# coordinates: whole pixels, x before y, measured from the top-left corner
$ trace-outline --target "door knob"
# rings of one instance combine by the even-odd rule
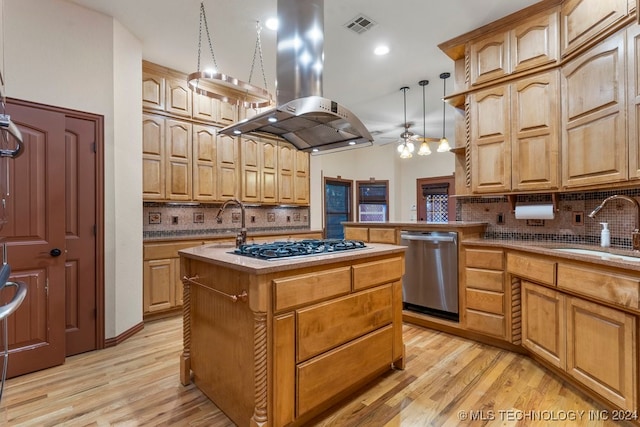
[[[53,257],[57,257],[61,255],[62,253],[61,249],[55,248],[50,251],[50,255]]]

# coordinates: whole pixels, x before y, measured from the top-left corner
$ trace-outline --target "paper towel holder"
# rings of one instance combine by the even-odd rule
[[[515,213],[515,208],[517,201],[517,194],[508,194],[507,198],[510,204],[511,209],[511,213]],[[553,206],[553,210],[554,212],[558,212],[559,211],[558,206],[557,193],[551,193],[552,202]]]

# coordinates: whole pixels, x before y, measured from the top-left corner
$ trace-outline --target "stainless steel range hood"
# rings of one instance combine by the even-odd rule
[[[278,0],[277,74],[276,107],[250,118],[222,129],[220,133],[228,135],[237,135],[250,132],[263,132],[280,136],[290,142],[300,150],[313,152],[372,144],[373,138],[362,122],[346,108],[335,101],[322,97],[324,0]]]

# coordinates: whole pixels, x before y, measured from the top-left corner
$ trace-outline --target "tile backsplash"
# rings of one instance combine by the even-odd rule
[[[637,209],[633,204],[623,200],[614,200],[608,203],[594,219],[587,216],[606,198],[616,194],[640,199],[640,188],[603,191],[567,193],[557,194],[557,211],[553,220],[529,220],[517,219],[506,196],[457,197],[456,214],[458,220],[487,222],[489,224],[484,237],[509,240],[548,240],[561,242],[600,245],[601,222],[607,222],[611,231],[611,246],[627,249],[632,249],[631,233],[636,226]],[[534,195],[517,195],[517,204],[547,204],[552,203],[551,195]]]
[[[215,218],[217,214],[221,204],[201,204],[195,205],[189,204],[144,202],[143,207],[143,239],[173,237],[195,237],[228,232],[235,232],[241,225],[241,211],[238,206],[230,205],[226,207],[222,215],[222,223],[218,224]],[[309,207],[281,206],[245,206],[246,214],[246,226],[249,232],[268,232],[275,231],[280,232],[306,230],[310,229],[309,212]]]

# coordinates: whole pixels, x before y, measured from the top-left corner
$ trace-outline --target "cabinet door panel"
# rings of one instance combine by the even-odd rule
[[[278,183],[278,147],[276,143],[266,140],[262,143],[261,154],[262,164],[260,181],[262,202],[269,203],[276,203],[278,200]]]
[[[165,135],[164,118],[143,114],[143,199],[161,200],[165,198],[165,144],[164,146]]]
[[[242,192],[241,197],[244,202],[256,202],[261,201],[260,186],[260,165],[259,156],[261,152],[261,141],[254,137],[241,137],[240,142],[241,149],[240,151],[242,183],[241,181]]]
[[[559,292],[524,281],[522,281],[522,340],[523,346],[560,369],[565,369],[566,357],[566,335],[564,297]]]
[[[511,154],[510,131],[510,108],[509,91],[507,86],[498,86],[471,95],[470,111],[471,115],[471,154],[473,167],[472,172],[472,186],[474,192],[489,192],[508,191],[511,187]]]
[[[623,409],[633,411],[637,410],[636,394],[637,382],[637,369],[636,320],[634,316],[603,306],[576,298],[567,298],[567,305],[567,371],[572,377]]]
[[[176,286],[175,279],[176,275],[175,268],[176,266],[175,259],[165,259],[161,260],[152,260],[144,262],[144,313],[150,313],[170,309],[175,305],[175,296]]]
[[[203,201],[213,201],[217,199],[216,170],[216,129],[210,126],[194,125],[193,130],[193,194],[194,200]]]
[[[607,29],[626,16],[628,7],[627,0],[567,0],[562,4],[561,13],[561,21],[562,35],[561,39],[563,56],[579,47]]]
[[[526,20],[511,31],[510,45],[512,68],[513,72],[518,72],[558,61],[559,47],[559,15],[557,11],[548,12],[546,10],[543,14]]]
[[[225,135],[217,135],[217,166],[218,184],[219,198],[223,200],[237,197],[238,187],[237,189],[238,181],[238,163],[237,142],[235,138]]]
[[[279,147],[278,154],[278,169],[279,173],[278,176],[279,180],[278,185],[278,198],[281,203],[294,203],[294,172],[295,164],[294,151],[293,147],[286,143],[282,143]]]
[[[471,84],[477,84],[501,77],[510,73],[508,58],[509,49],[508,48],[508,33],[502,32],[472,43],[470,49],[471,79]]]
[[[629,137],[629,179],[640,179],[640,25],[632,25],[627,30],[627,57],[628,71],[627,75],[628,79],[628,91],[629,97],[628,101],[629,109],[628,119]]]
[[[192,92],[188,87],[186,81],[174,79],[167,79],[165,83],[166,89],[165,109],[168,113],[191,118],[192,98]]]
[[[567,187],[623,181],[627,179],[627,147],[625,83],[626,78],[624,49],[625,41],[623,33],[619,33],[582,55],[573,60],[562,68],[563,129],[562,144],[562,152],[572,154],[562,158],[562,169],[563,185]]]
[[[166,119],[165,146],[166,162],[166,183],[167,199],[172,200],[182,200],[186,201],[191,200],[192,196],[191,187],[191,174],[192,162],[191,158],[192,142],[192,127],[191,123]]]
[[[520,80],[512,85],[512,120],[513,130],[512,153],[512,185],[514,190],[526,190],[557,189],[559,185],[559,78],[557,70],[548,73]]]
[[[143,89],[142,99],[144,108],[149,108],[159,110],[164,110],[165,90],[165,80],[163,76],[151,73],[143,72],[142,91]]]

